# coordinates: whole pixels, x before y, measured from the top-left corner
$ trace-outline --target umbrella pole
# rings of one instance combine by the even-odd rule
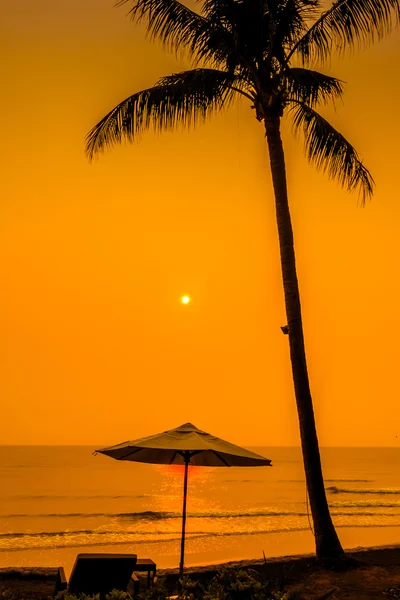
[[[182,523],[181,555],[179,571],[179,575],[182,576],[184,567],[184,558],[185,538],[186,516],[187,489],[188,481],[188,468],[190,460],[190,455],[187,451],[184,456],[185,469],[184,478],[183,508]]]

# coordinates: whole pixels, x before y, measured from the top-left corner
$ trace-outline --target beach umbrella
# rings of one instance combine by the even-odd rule
[[[182,576],[184,564],[184,558],[188,472],[189,465],[211,467],[242,467],[271,466],[271,460],[223,440],[198,429],[191,423],[185,423],[179,427],[148,437],[122,443],[95,451],[118,460],[123,460],[155,464],[184,465],[184,480],[180,572]]]

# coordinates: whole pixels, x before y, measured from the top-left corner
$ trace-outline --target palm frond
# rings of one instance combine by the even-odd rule
[[[197,120],[204,120],[210,112],[220,110],[232,100],[236,89],[240,89],[242,82],[234,77],[224,72],[211,69],[196,69],[168,76],[159,80],[154,87],[139,92],[127,98],[119,104],[98,123],[93,127],[86,137],[86,153],[91,160],[96,154],[108,147],[120,142],[124,139],[131,142],[137,139],[141,133],[147,130],[152,126],[158,131],[175,129],[178,125],[189,127],[195,124]]]
[[[227,29],[222,27],[218,24],[216,25],[212,24],[208,26],[202,26],[198,31],[196,35],[193,35],[192,40],[188,48],[190,55],[194,58],[195,62],[202,61],[207,65],[217,69],[225,68],[231,72],[235,71],[232,65],[236,66],[239,63],[236,44],[232,35]]]
[[[190,44],[193,36],[198,34],[199,29],[208,25],[205,19],[181,3],[177,0],[119,0],[116,4],[117,7],[129,3],[133,3],[128,13],[134,22],[138,22],[146,18],[148,32],[154,38],[159,39],[164,43],[173,47],[186,46]]]
[[[152,40],[159,40],[170,50],[180,51],[185,49],[197,57],[205,59],[214,58],[214,63],[222,62],[226,57],[228,43],[226,32],[218,23],[212,23],[207,19],[193,11],[177,0],[119,0],[116,5],[121,6],[132,2],[129,14],[134,22],[139,22],[143,20],[147,21],[147,30]]]
[[[315,164],[317,168],[328,172],[329,177],[336,179],[349,191],[359,189],[363,205],[367,198],[372,197],[374,182],[370,173],[362,163],[354,147],[325,119],[310,107],[302,103],[295,103],[291,110],[295,130],[303,129],[307,156],[310,162]]]
[[[269,0],[268,4],[268,8],[273,25],[273,29],[271,33],[271,41],[273,48],[273,53],[276,57],[279,51],[290,51],[290,48],[304,35],[308,28],[307,24],[311,19],[315,19],[317,12],[317,0],[310,0],[310,2],[304,2],[304,0],[286,0],[279,2]]]
[[[337,0],[330,9],[324,12],[292,49],[290,56],[296,51],[300,53],[304,63],[314,60],[326,60],[333,50],[341,52],[353,45],[366,46],[377,38],[380,39],[392,30],[393,26],[400,22],[400,0]]]
[[[340,98],[343,93],[343,87],[342,82],[338,79],[321,73],[317,71],[301,68],[288,68],[285,73],[287,82],[287,90],[289,98],[299,102],[304,103],[312,107],[318,104],[323,103]]]
[[[202,12],[209,21],[214,22],[219,22],[229,29],[231,29],[235,24],[236,20],[235,18],[237,6],[234,0],[203,0],[202,7]]]
[[[202,8],[202,11],[206,18],[213,24],[217,24],[223,28],[230,42],[228,65],[239,65],[243,60],[246,62],[261,62],[263,54],[264,41],[268,35],[266,28],[266,20],[263,15],[264,8],[264,3],[259,0],[246,0],[242,1],[232,0],[204,0]]]

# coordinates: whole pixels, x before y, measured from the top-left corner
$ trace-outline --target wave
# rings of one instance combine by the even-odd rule
[[[400,495],[400,488],[382,488],[378,489],[370,488],[341,488],[334,486],[332,486],[325,489],[334,494],[371,494],[384,495],[389,494]]]
[[[0,533],[0,539],[15,538],[55,537],[61,536],[66,537],[77,535],[140,535],[144,532],[138,531],[115,530],[95,529],[82,529],[78,530],[47,531],[39,532],[16,532]],[[371,511],[354,511],[350,512],[338,511],[331,511],[331,515],[335,517],[339,516],[354,517],[387,517],[400,518],[400,513],[396,512],[394,513]],[[310,515],[306,512],[272,512],[267,515],[276,517],[285,516],[289,516],[306,517]],[[146,530],[146,535],[156,535],[179,534],[181,530],[173,531]],[[190,532],[193,533],[205,533],[203,532]]]
[[[332,508],[400,508],[400,501],[389,501],[385,502],[380,500],[373,501],[375,500],[368,501],[366,500],[364,501],[339,501],[329,502],[329,506]]]
[[[165,539],[148,539],[142,538],[114,540],[97,541],[93,542],[74,541],[72,543],[62,544],[41,545],[0,548],[0,553],[7,552],[48,550],[67,549],[76,548],[106,546],[113,546],[168,543],[175,542],[180,542],[181,536]],[[301,532],[310,530],[310,526],[299,526],[295,527],[280,528],[265,530],[243,531],[213,532],[196,532],[188,533],[186,538],[193,541],[197,539],[206,538],[224,537],[265,535]],[[371,524],[346,524],[336,525],[337,528],[387,528],[400,527],[400,524]],[[167,532],[163,534],[171,533],[175,534],[177,532]],[[132,535],[126,533],[124,535]]]
[[[68,537],[80,535],[131,535],[133,536],[142,534],[144,532],[134,532],[119,530],[107,530],[85,529],[83,530],[51,531],[39,532],[32,532],[0,533],[0,539],[32,538],[61,537]],[[146,535],[159,535],[180,534],[180,531],[145,531]],[[198,533],[197,531],[192,533]]]
[[[141,499],[146,498],[151,496],[145,494],[137,495],[133,495],[103,494],[81,495],[62,495],[45,494],[41,495],[11,495],[6,497],[11,499],[26,500],[42,500],[49,499],[53,500],[58,499],[79,500],[110,499]]]
[[[107,513],[103,512],[95,513],[43,513],[35,514],[17,513],[0,515],[0,519],[27,518],[94,518],[99,517],[121,519],[128,519],[132,521],[149,520],[157,521],[177,519],[181,521],[182,513],[168,512],[145,511],[141,512],[117,513]],[[266,509],[258,511],[234,512],[190,512],[186,515],[192,519],[220,519],[286,517],[304,517],[310,514],[305,511],[295,511],[285,510]],[[329,503],[330,508],[400,508],[400,502],[358,501],[338,501]],[[372,511],[356,511],[348,512],[332,511],[331,515],[338,516],[387,516],[400,517],[400,513],[392,513]],[[82,533],[89,533],[96,530],[81,530]],[[0,534],[0,538],[5,535],[9,534]]]
[[[102,517],[127,519],[136,520],[159,520],[182,519],[182,513],[175,512],[140,511],[142,512],[114,513],[99,512],[97,513],[41,513],[37,514],[15,513],[0,515],[0,518],[31,518],[35,517],[44,518],[79,518]],[[213,518],[217,519],[232,518],[250,518],[274,516],[302,516],[307,514],[303,512],[271,510],[256,511],[234,512],[190,512],[186,515],[191,518]]]
[[[325,479],[324,481],[329,483],[340,482],[352,482],[369,483],[374,481],[375,480],[363,479]]]
[[[26,546],[6,548],[0,548],[0,552],[32,551],[33,550],[47,550],[84,547],[105,546],[112,546],[138,544],[151,544],[181,541],[181,536],[179,531],[179,537],[164,539],[150,539],[141,538],[126,540],[109,540],[102,542],[85,542],[77,541],[70,544],[39,545],[26,547]],[[194,532],[186,534],[186,540],[192,539],[213,537],[240,536],[246,536],[303,531],[307,530],[309,527],[293,527],[291,528],[280,528],[262,531],[249,531],[237,532],[233,531],[225,532]],[[131,535],[124,532],[122,532],[126,535]],[[165,535],[170,532],[164,532]]]
[[[89,513],[85,512],[67,513],[13,513],[0,515],[0,518],[48,518],[80,518],[103,517],[107,517],[139,519],[145,519],[156,520],[176,518],[181,518],[181,513],[148,511],[140,511],[138,512],[121,513],[105,512],[93,512]]]
[[[112,513],[101,512],[85,513],[19,513],[15,513],[0,515],[0,519],[27,518],[98,518],[96,517],[127,519],[134,521],[139,520],[163,520],[182,519],[182,512],[177,512],[140,511],[142,512]],[[247,518],[273,517],[288,516],[306,516],[308,512],[298,511],[267,509],[257,511],[249,511],[237,512],[229,511],[213,512],[209,511],[199,512],[188,512],[187,516],[192,519],[224,519]]]
[[[363,479],[324,479],[325,482],[330,483],[342,483],[346,482],[347,483],[371,483],[375,480]],[[279,482],[296,483],[304,483],[305,485],[305,479],[300,479],[288,480],[284,479],[286,480],[279,480]]]
[[[226,479],[222,481],[224,482],[235,483],[267,483],[267,481],[266,480],[252,479]]]

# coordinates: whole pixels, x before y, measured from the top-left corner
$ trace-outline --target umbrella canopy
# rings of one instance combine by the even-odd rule
[[[200,430],[190,423],[186,423],[176,428],[148,437],[126,442],[96,451],[118,460],[123,460],[156,464],[171,464],[185,465],[183,503],[182,531],[180,569],[180,574],[183,575],[185,536],[187,489],[189,463],[196,466],[217,467],[240,467],[271,466],[271,461],[262,456],[218,438]]]
[[[96,451],[119,460],[126,460],[156,464],[185,464],[188,458],[191,465],[213,467],[238,467],[271,466],[271,461],[257,454],[199,430],[192,423],[187,423],[176,428],[148,437],[126,442]]]

